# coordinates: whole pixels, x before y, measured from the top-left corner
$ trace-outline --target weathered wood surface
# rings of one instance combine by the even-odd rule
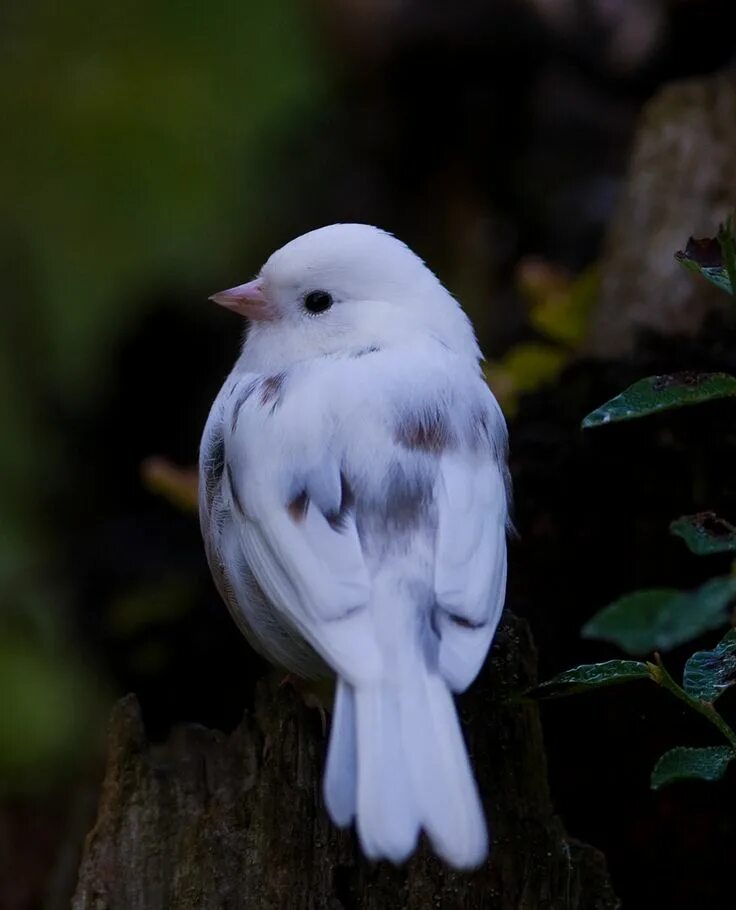
[[[603,857],[597,851],[568,838],[551,807],[537,706],[508,699],[534,681],[535,655],[525,622],[507,617],[482,678],[462,700],[462,714],[493,833],[492,859],[481,870],[469,875],[449,871],[424,848],[403,868],[369,864],[360,855],[352,832],[339,832],[331,825],[322,807],[320,785],[326,743],[318,713],[304,705],[292,691],[265,680],[256,693],[255,708],[231,735],[194,726],[177,728],[163,746],[147,742],[136,697],[128,695],[115,706],[111,723],[108,764],[96,824],[88,835],[73,910],[204,910],[261,910],[392,910],[400,908],[485,908],[605,910],[619,906],[608,883]]]
[[[628,172],[614,219],[609,227],[602,263],[601,297],[592,322],[588,351],[605,359],[632,352],[641,328],[663,334],[695,334],[712,309],[728,305],[725,294],[688,273],[674,262],[674,252],[683,248],[689,236],[715,236],[719,223],[736,207],[736,69],[718,74],[674,83],[661,90],[645,107],[636,134]]]

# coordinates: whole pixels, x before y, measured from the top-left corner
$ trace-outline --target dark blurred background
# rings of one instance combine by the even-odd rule
[[[0,254],[3,304],[0,340],[0,891],[2,910],[67,906],[82,837],[91,823],[109,705],[120,693],[138,692],[152,737],[183,720],[231,729],[265,667],[241,639],[210,583],[194,515],[186,503],[200,432],[212,399],[237,354],[242,328],[236,318],[207,303],[207,294],[250,278],[270,251],[305,230],[336,221],[366,221],[393,231],[423,256],[464,303],[479,329],[492,383],[509,414],[520,540],[512,549],[509,607],[531,620],[544,674],[609,653],[578,639],[579,624],[596,609],[638,583],[674,584],[699,580],[670,542],[641,556],[624,517],[644,502],[664,538],[673,503],[651,499],[655,477],[670,492],[692,468],[688,445],[710,434],[692,421],[674,427],[684,442],[664,465],[656,455],[657,429],[624,431],[615,444],[583,441],[577,429],[584,413],[649,366],[696,366],[729,358],[708,345],[649,347],[643,361],[586,370],[567,364],[595,295],[601,243],[619,194],[641,106],[665,83],[733,64],[732,0],[288,0],[277,2],[131,0],[109,5],[83,0],[29,0],[0,9]],[[651,795],[648,771],[682,718],[678,708],[653,700],[608,695],[544,709],[553,795],[570,833],[603,849],[625,906],[691,907],[704,894],[720,907],[733,853],[732,789],[700,786]],[[626,560],[601,530],[614,523],[625,540]],[[546,341],[564,338],[568,354]]]

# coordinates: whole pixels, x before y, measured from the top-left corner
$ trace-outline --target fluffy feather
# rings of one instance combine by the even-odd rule
[[[427,267],[405,246],[386,233],[364,225],[333,225],[298,238],[270,257],[257,280],[260,319],[251,325],[240,357],[213,406],[202,441],[200,513],[208,558],[221,594],[251,641],[276,663],[305,676],[327,667],[338,675],[337,692],[324,786],[326,807],[338,826],[355,822],[366,855],[400,862],[411,853],[422,828],[444,860],[457,867],[477,866],[486,855],[488,834],[451,693],[465,689],[480,671],[503,607],[506,573],[506,424],[478,369],[479,352],[468,318]],[[329,294],[330,306],[316,314],[305,308],[308,295],[316,291]]]

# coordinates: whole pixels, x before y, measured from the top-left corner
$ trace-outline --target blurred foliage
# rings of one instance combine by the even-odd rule
[[[526,259],[519,264],[516,277],[518,290],[527,303],[529,323],[539,337],[534,340],[520,342],[512,346],[501,359],[487,365],[485,369],[486,377],[506,414],[511,417],[517,412],[520,396],[528,394],[557,379],[564,369],[574,358],[582,345],[597,296],[599,283],[597,267],[590,267],[574,278],[562,267],[536,259]]]
[[[59,649],[58,641],[53,648],[18,630],[0,626],[0,686],[4,707],[0,714],[0,796],[27,790],[36,793],[50,790],[60,778],[70,775],[77,761],[88,752],[97,735],[96,719],[105,700],[104,688],[83,668],[78,655]]]
[[[520,342],[512,347],[501,361],[488,364],[483,368],[488,382],[506,415],[511,416],[517,412],[520,397],[551,382],[561,373],[569,358],[567,352],[540,341]]]
[[[198,470],[192,467],[182,468],[174,464],[170,460],[160,456],[151,456],[145,460],[141,466],[141,473],[143,482],[146,488],[153,493],[162,496],[178,508],[186,512],[196,512],[198,503]]]
[[[189,287],[228,264],[233,237],[244,243],[258,230],[263,204],[256,176],[268,155],[273,132],[297,110],[318,100],[320,76],[301,5],[289,1],[276,4],[216,2],[206,4],[129,0],[110,7],[84,0],[62,4],[40,0],[6,9],[0,48],[0,110],[14,128],[5,132],[0,173],[4,231],[12,240],[8,265],[15,287],[5,289],[40,311],[38,348],[48,378],[64,393],[84,397],[99,391],[111,343],[145,301],[139,290],[163,285]]]
[[[152,626],[169,624],[180,620],[185,613],[193,607],[193,593],[186,579],[175,576],[170,578],[163,578],[149,585],[123,592],[110,603],[107,613],[107,623],[113,636],[119,639],[128,638]]]
[[[61,421],[81,419],[104,398],[118,346],[159,294],[179,295],[183,302],[203,299],[219,275],[232,268],[241,247],[257,236],[270,201],[263,197],[264,174],[279,133],[322,101],[326,84],[307,10],[296,0],[271,4],[215,0],[207,5],[159,0],[127,0],[110,6],[83,0],[6,4],[0,16],[0,115],[5,126],[0,152],[0,259],[6,303],[0,341],[0,418],[3,428],[0,471],[6,480],[0,490],[0,688],[10,707],[0,722],[0,787],[35,769],[47,781],[64,763],[61,758],[84,745],[83,730],[100,703],[81,654],[64,650],[69,600],[60,555],[66,542],[57,538],[47,512],[60,491],[74,484],[81,499],[86,491]],[[127,594],[112,610],[110,621],[122,633],[142,623],[163,621],[174,603],[187,605],[182,591],[159,588]],[[143,640],[136,649],[141,666],[155,665],[157,643]],[[22,636],[5,628],[1,618],[11,614],[24,616]],[[169,350],[161,350],[174,369],[187,369]]]
[[[692,592],[683,592],[673,589],[640,590],[624,596],[597,613],[582,629],[583,637],[611,641],[629,654],[642,656],[655,650],[667,651],[706,632],[724,626],[728,621],[728,608],[736,597],[736,577],[727,576],[711,579]]]

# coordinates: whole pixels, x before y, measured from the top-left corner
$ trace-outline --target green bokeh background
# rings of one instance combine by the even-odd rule
[[[51,783],[83,746],[106,684],[92,673],[75,634],[69,573],[61,558],[64,536],[76,533],[67,515],[53,513],[54,505],[89,496],[75,450],[73,424],[93,414],[109,397],[113,366],[123,340],[162,294],[178,299],[195,322],[205,297],[242,263],[270,208],[264,191],[274,146],[323,101],[328,88],[316,38],[304,7],[294,0],[260,4],[215,0],[206,4],[168,0],[125,1],[109,5],[83,0],[36,0],[6,8],[0,15],[0,118],[4,124],[0,153],[0,270],[2,277],[2,327],[0,331],[0,586],[0,690],[10,710],[0,712],[0,788]],[[161,356],[176,370],[187,370],[163,339]]]

